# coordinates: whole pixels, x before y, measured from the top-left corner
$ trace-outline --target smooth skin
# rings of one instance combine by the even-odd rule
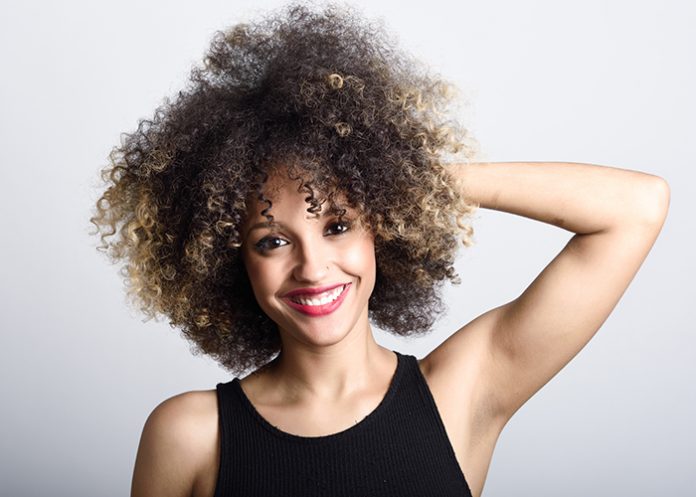
[[[658,176],[606,166],[572,163],[516,162],[449,165],[448,170],[463,181],[465,196],[482,207],[519,215],[554,225],[574,233],[567,244],[518,297],[471,320],[418,362],[432,392],[457,458],[474,496],[480,497],[496,442],[503,428],[516,411],[566,365],[586,345],[609,316],[649,253],[666,219],[671,193],[667,182]],[[326,435],[347,429],[375,409],[387,390],[397,362],[392,352],[375,343],[367,316],[367,300],[374,284],[374,255],[371,235],[357,227],[345,231],[333,218],[307,219],[303,195],[286,182],[278,181],[272,213],[287,226],[274,233],[268,228],[252,230],[241,249],[259,305],[278,323],[284,348],[280,359],[241,380],[244,391],[263,416],[284,431],[304,436]],[[136,460],[131,497],[213,497],[219,462],[219,435],[215,390],[186,392],[166,400],[155,408],[145,423]],[[285,307],[280,295],[294,288],[346,282],[353,282],[353,292],[333,315],[309,319]],[[272,234],[271,250],[262,254],[251,247]],[[250,207],[249,223],[266,220]]]

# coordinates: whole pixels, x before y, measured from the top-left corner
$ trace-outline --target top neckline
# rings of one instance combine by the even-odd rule
[[[283,431],[272,424],[263,417],[251,402],[242,388],[238,377],[234,378],[232,383],[243,403],[261,426],[274,435],[286,439],[303,443],[311,443],[326,442],[332,440],[339,440],[358,433],[365,430],[367,426],[375,421],[385,411],[395,395],[404,370],[406,356],[396,351],[392,350],[397,357],[397,364],[388,389],[386,393],[378,405],[370,413],[357,423],[341,431],[330,434],[315,436],[306,436],[298,435]]]

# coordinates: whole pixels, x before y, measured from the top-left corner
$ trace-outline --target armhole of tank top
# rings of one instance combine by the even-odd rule
[[[444,439],[446,445],[452,462],[462,477],[470,496],[472,495],[467,478],[460,466],[450,439],[448,435],[443,421],[438,408],[426,379],[419,367],[417,358],[415,361],[415,367],[419,385],[419,389],[426,403],[429,407],[434,415],[439,431]]]
[[[221,493],[228,481],[228,476],[226,472],[229,467],[228,454],[230,449],[227,445],[228,439],[227,425],[229,421],[226,417],[229,413],[227,396],[228,384],[219,383],[216,387],[217,404],[218,414],[219,448],[219,456],[216,481],[213,497],[223,497],[225,496]]]

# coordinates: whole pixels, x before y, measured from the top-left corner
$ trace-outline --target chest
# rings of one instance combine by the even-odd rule
[[[490,428],[490,424],[475,415],[476,406],[461,407],[465,397],[453,398],[451,386],[424,375],[446,432],[458,465],[464,475],[474,496],[478,497],[481,493],[499,431]],[[272,426],[283,432],[305,437],[319,437],[339,433],[350,429],[368,418],[377,408],[382,400],[379,391],[330,406],[278,406],[270,404],[258,403],[254,406],[259,415]],[[210,462],[201,473],[194,486],[193,497],[214,497],[220,462],[220,451],[211,452]],[[220,443],[218,432],[216,446]],[[378,458],[380,453],[371,455]]]
[[[383,395],[376,391],[365,395],[357,395],[338,402],[323,402],[310,405],[290,404],[275,405],[255,402],[253,407],[263,419],[281,432],[296,435],[300,437],[316,437],[331,436],[345,431],[357,425],[374,413],[382,400]]]

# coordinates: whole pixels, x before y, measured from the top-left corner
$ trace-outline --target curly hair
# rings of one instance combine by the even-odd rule
[[[151,119],[140,119],[135,132],[121,135],[120,146],[113,148],[101,175],[105,188],[90,219],[102,243],[96,248],[124,266],[121,271],[133,302],[149,319],[164,316],[192,343],[191,352],[208,354],[227,370],[236,374],[265,364],[281,347],[277,325],[259,308],[241,258],[241,228],[247,213],[246,199],[250,194],[269,205],[262,213],[272,222],[271,203],[262,192],[273,165],[283,161],[301,169],[310,212],[316,213],[326,197],[334,211],[344,212],[335,201],[339,192],[360,214],[360,221],[374,233],[377,266],[376,283],[368,305],[370,320],[385,331],[400,336],[420,335],[430,330],[436,316],[445,309],[438,292],[445,279],[462,283],[453,266],[459,245],[472,246],[473,228],[463,220],[479,207],[463,197],[460,181],[445,171],[444,154],[457,154],[467,161],[474,157],[476,141],[454,119],[446,119],[443,109],[452,99],[454,86],[428,74],[416,60],[398,50],[380,25],[369,22],[347,7],[329,5],[318,11],[294,2],[254,23],[241,23],[215,33],[201,65],[194,65],[184,88],[172,101],[166,97]]]

